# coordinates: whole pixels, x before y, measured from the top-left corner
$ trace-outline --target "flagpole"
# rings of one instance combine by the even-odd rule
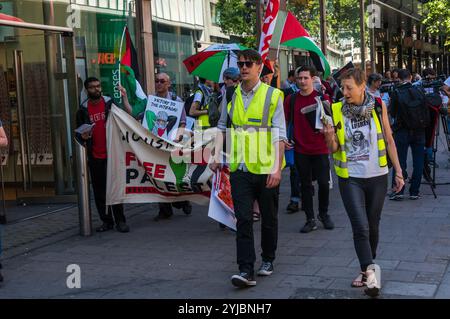
[[[127,24],[125,24],[122,35],[120,43],[119,51],[118,66],[119,82],[119,86],[121,86],[121,78],[120,74],[121,68],[121,64],[122,52],[123,42],[127,26]],[[121,104],[122,100],[120,97],[120,102]]]
[[[279,57],[279,53],[281,41],[282,36],[284,29],[284,27],[286,23],[287,17],[287,13],[286,16],[285,20],[283,24],[283,26],[279,39],[279,41],[277,49],[277,53],[276,56],[278,60]]]

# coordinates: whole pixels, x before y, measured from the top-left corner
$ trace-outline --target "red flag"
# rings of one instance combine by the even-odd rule
[[[0,20],[5,20],[19,22],[24,22],[23,20],[14,16],[9,15],[1,13],[0,14]]]
[[[264,65],[268,68],[273,72],[272,66],[270,64],[268,60],[269,49],[277,18],[279,10],[280,4],[280,0],[269,0],[263,22],[260,42],[259,49],[260,54],[261,54]]]

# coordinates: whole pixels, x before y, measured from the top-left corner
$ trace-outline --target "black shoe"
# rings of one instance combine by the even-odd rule
[[[330,230],[334,229],[334,224],[331,219],[329,215],[328,214],[323,217],[319,215],[318,218],[319,221],[321,221],[325,229]]]
[[[404,195],[402,194],[396,193],[394,192],[389,195],[389,200],[402,201],[404,197]]]
[[[192,206],[190,202],[186,202],[183,206],[183,211],[186,215],[190,215],[192,212]]]
[[[113,224],[107,223],[104,222],[102,225],[96,228],[96,232],[103,232],[113,229]]]
[[[162,214],[161,211],[158,215],[153,218],[154,221],[164,220],[166,219],[170,219],[173,214]]]
[[[116,229],[118,232],[125,233],[129,232],[130,230],[129,226],[124,222],[120,222],[116,225]]]
[[[231,277],[231,281],[234,286],[239,288],[243,288],[257,285],[253,275],[251,275],[245,272],[242,272],[238,275],[234,275]]]
[[[314,230],[317,230],[317,226],[315,220],[313,219],[309,220],[308,220],[300,231],[302,233],[308,233]]]
[[[272,274],[274,269],[273,264],[272,262],[263,262],[259,269],[257,273],[258,276],[268,276]]]
[[[290,202],[287,207],[286,209],[288,214],[291,214],[299,211],[299,206],[298,202],[290,201]]]

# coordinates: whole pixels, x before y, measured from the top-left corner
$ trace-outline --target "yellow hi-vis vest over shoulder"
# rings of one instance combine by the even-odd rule
[[[196,122],[197,127],[201,129],[206,129],[210,127],[209,116],[208,114],[204,114],[199,116],[198,115]],[[208,98],[204,91],[200,89],[195,92],[195,93],[199,92],[203,95],[204,99],[204,103],[201,106],[200,110],[208,110],[209,106],[207,103],[208,103]]]
[[[231,140],[230,163],[230,172],[236,171],[241,163],[245,163],[248,171],[254,174],[271,174],[277,159],[276,154],[278,150],[272,142],[272,119],[277,106],[278,100],[283,97],[283,93],[279,90],[265,84],[261,83],[254,95],[246,111],[244,105],[241,92],[241,84],[237,87],[231,101],[227,106],[229,116],[231,120]],[[284,154],[278,154],[283,157],[283,163],[281,169],[285,166]]]
[[[339,177],[345,178],[349,177],[347,157],[345,150],[345,132],[344,117],[342,111],[343,102],[339,102],[332,105],[333,120],[334,124],[337,129],[336,132],[338,140],[339,146],[339,150],[334,153],[333,152],[334,166],[336,173]],[[380,167],[387,166],[387,159],[386,148],[381,125],[375,110],[372,110],[372,116],[374,120],[377,132],[378,155],[379,159],[379,163]]]

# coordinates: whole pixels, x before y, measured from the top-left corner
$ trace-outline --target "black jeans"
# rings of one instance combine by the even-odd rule
[[[172,207],[178,208],[179,209],[184,208],[184,206],[189,204],[189,201],[181,201],[183,202],[165,203],[158,203],[159,207],[159,213],[158,211],[159,216],[166,217],[173,215],[173,211]]]
[[[101,220],[105,223],[113,225],[115,220],[116,224],[120,222],[127,222],[124,215],[123,204],[119,204],[110,206],[106,210],[106,194],[107,172],[107,159],[100,159],[90,158],[89,163],[90,174],[94,195],[95,203]]]
[[[305,212],[308,220],[314,219],[313,198],[313,188],[312,184],[313,176],[316,177],[319,188],[318,194],[319,200],[319,215],[323,217],[327,216],[329,203],[329,187],[330,165],[328,155],[308,155],[295,153],[295,163],[299,174],[301,187],[302,201]]]
[[[290,167],[290,177],[291,191],[290,200],[298,203],[300,200],[300,181],[298,171],[295,165]]]
[[[340,192],[344,205],[352,226],[354,243],[355,248],[360,264],[362,271],[366,271],[367,266],[373,263],[373,258],[375,260],[379,237],[379,223],[384,202],[387,191],[388,174],[371,178],[339,178],[339,186]]]
[[[256,258],[255,253],[253,227],[253,204],[256,199],[259,205],[261,216],[261,236],[262,260],[266,262],[273,262],[277,246],[278,230],[278,209],[279,187],[273,188],[266,188],[267,175],[258,175],[238,170],[230,174],[230,178],[233,201],[237,223],[237,234],[236,238],[237,252],[237,261],[240,272],[254,273],[254,265]]]

